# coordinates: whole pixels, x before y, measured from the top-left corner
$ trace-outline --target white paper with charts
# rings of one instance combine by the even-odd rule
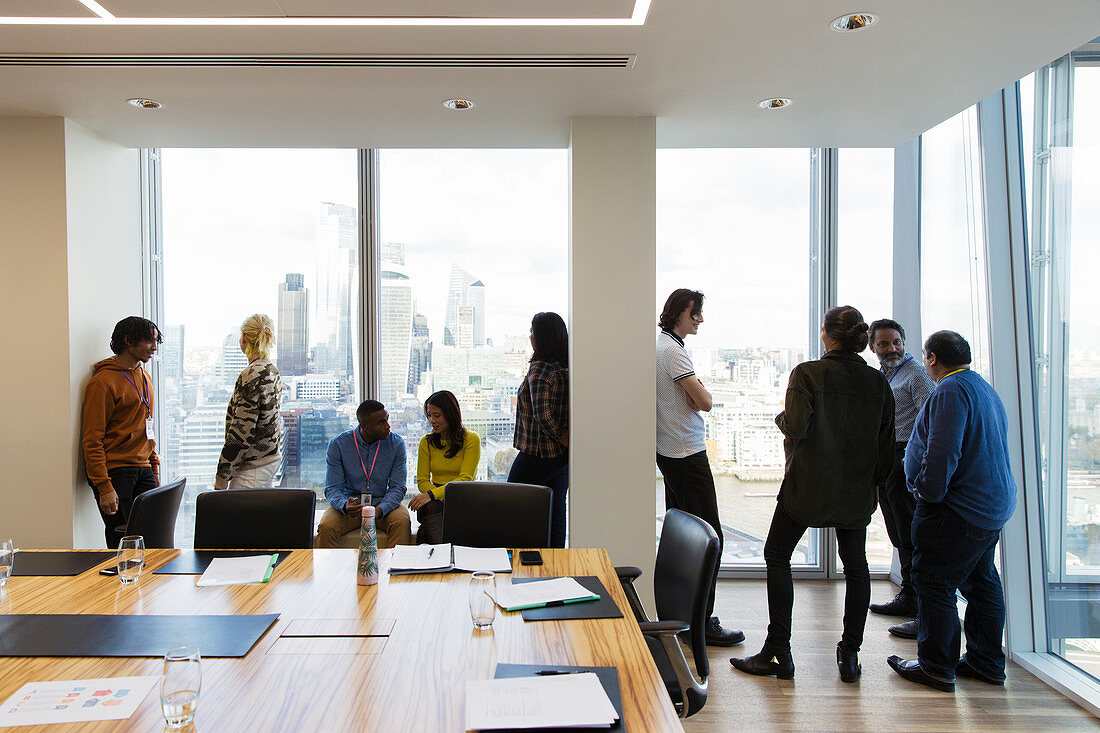
[[[62,681],[34,682],[25,684],[5,701],[0,709],[0,727],[84,722],[127,719],[133,714],[146,696],[160,681],[160,676],[128,677]]]
[[[610,727],[619,717],[596,674],[584,671],[583,673],[468,681],[466,685],[466,730],[480,730],[579,727],[587,728]]]

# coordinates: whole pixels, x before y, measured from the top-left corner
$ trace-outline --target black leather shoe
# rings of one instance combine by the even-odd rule
[[[915,618],[917,614],[917,601],[915,596],[900,592],[890,601],[882,604],[869,604],[870,611],[880,615],[897,616]]]
[[[955,682],[946,682],[928,675],[921,667],[917,660],[905,660],[896,655],[891,655],[887,660],[891,668],[904,679],[931,687],[944,692],[954,692]]]
[[[727,630],[722,627],[717,616],[711,616],[707,622],[705,634],[706,641],[708,645],[721,646],[732,646],[744,642],[745,637],[742,631],[736,630]]]
[[[862,671],[861,665],[858,660],[858,652],[847,652],[842,650],[841,645],[838,643],[836,650],[836,658],[840,676],[843,682],[850,683],[856,682]]]
[[[889,627],[888,632],[895,636],[906,639],[916,639],[918,635],[918,628],[917,621],[915,620],[895,625]]]
[[[794,678],[795,667],[793,662],[793,658],[790,652],[775,653],[766,646],[756,655],[744,658],[731,658],[730,662],[736,669],[749,674],[761,676],[774,676],[778,679],[788,680]]]
[[[956,666],[955,671],[957,677],[963,677],[975,679],[991,685],[1000,686],[1004,686],[1005,680],[991,677],[973,667],[967,660],[965,654],[959,661]]]

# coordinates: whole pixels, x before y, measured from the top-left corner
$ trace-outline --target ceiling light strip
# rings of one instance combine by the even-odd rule
[[[99,17],[112,19],[116,17],[95,0],[77,0],[83,5]]]

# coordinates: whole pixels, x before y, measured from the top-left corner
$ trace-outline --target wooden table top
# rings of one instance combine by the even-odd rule
[[[683,731],[604,549],[542,550],[544,566],[515,566],[514,577],[597,575],[625,614],[623,619],[524,622],[518,612],[497,612],[492,631],[474,631],[468,610],[469,573],[388,576],[389,551],[380,552],[382,572],[378,586],[357,586],[355,578],[355,549],[294,550],[275,570],[270,584],[197,588],[194,575],[155,575],[151,572],[177,556],[177,550],[147,550],[147,566],[137,584],[123,587],[116,578],[97,574],[110,561],[76,577],[13,577],[0,592],[0,613],[131,614],[282,614],[244,659],[202,659],[203,685],[193,729],[205,731],[351,730],[386,731],[463,731],[465,681],[492,678],[496,663],[614,666],[618,668],[627,731]],[[160,659],[112,658],[0,658],[0,702],[27,682],[161,674]],[[159,730],[164,726],[156,688],[129,720],[10,730]]]

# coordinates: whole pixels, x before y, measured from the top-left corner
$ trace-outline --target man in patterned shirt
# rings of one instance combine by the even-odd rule
[[[870,327],[870,346],[889,382],[895,400],[895,441],[894,464],[885,484],[879,487],[879,499],[888,535],[899,556],[902,582],[900,592],[890,602],[870,605],[870,610],[878,614],[915,618],[917,614],[917,600],[911,577],[913,546],[911,536],[911,527],[916,504],[906,485],[903,463],[906,448],[916,417],[935,387],[922,365],[912,355],[905,352],[905,336],[903,326],[890,318],[873,321]],[[908,638],[915,638],[915,621],[891,627],[891,633]]]
[[[659,320],[660,332],[657,343],[657,373],[656,396],[657,438],[656,462],[664,478],[666,509],[679,509],[702,519],[711,525],[718,536],[720,558],[723,538],[714,482],[706,452],[704,423],[699,411],[708,412],[712,409],[712,396],[695,374],[691,360],[684,346],[684,337],[698,333],[702,318],[703,293],[679,288],[668,297]],[[706,632],[706,643],[718,646],[730,646],[744,642],[742,631],[724,629],[713,610],[718,567],[716,566],[707,607],[708,622]]]

